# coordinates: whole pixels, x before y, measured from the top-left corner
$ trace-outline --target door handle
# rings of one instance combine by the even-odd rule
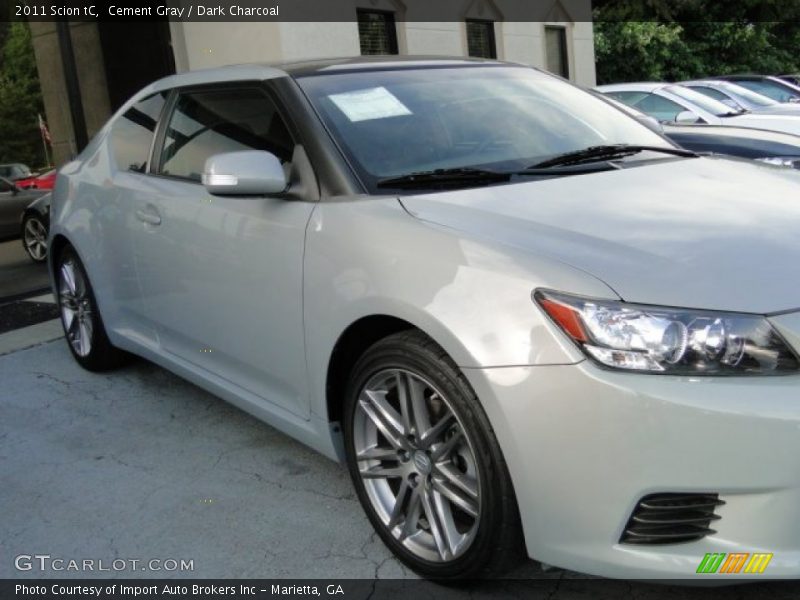
[[[150,206],[151,210],[139,209],[136,211],[136,215],[139,220],[145,223],[152,225],[161,225],[161,219],[160,215],[156,212]]]

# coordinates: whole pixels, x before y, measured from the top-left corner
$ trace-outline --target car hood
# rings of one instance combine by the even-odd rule
[[[718,158],[665,159],[625,169],[514,184],[401,197],[401,202],[413,216],[497,243],[505,244],[561,261],[600,278],[625,301],[681,307],[737,311],[763,314],[800,308],[800,171],[751,162]]]
[[[758,116],[759,115],[770,115],[793,116],[800,116],[800,105],[796,104],[782,103],[780,104],[774,105],[753,110],[751,114]]]
[[[759,112],[721,118],[721,124],[765,129],[800,135],[800,115],[789,115]]]

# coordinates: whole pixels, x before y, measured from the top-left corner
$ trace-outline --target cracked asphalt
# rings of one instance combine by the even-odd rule
[[[654,598],[707,598],[708,589],[601,580],[561,571],[543,572],[537,562],[528,562],[510,574],[510,580],[477,583],[453,589],[409,580],[416,578],[394,558],[375,535],[355,497],[346,470],[219,399],[142,360],[113,373],[101,375],[85,372],[73,361],[62,339],[0,357],[0,578],[87,577],[294,578],[390,580],[376,586],[365,581],[364,598],[374,591],[428,597]],[[193,559],[193,572],[118,571],[110,573],[15,570],[14,557],[21,554],[44,554],[69,559]],[[791,582],[713,589],[713,597],[796,599],[800,586]]]

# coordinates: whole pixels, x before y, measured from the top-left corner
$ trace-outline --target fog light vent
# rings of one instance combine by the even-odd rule
[[[710,528],[711,522],[720,518],[714,512],[717,507],[726,504],[715,494],[660,493],[646,496],[639,501],[630,518],[621,537],[620,542],[630,544],[671,544],[695,541],[717,532]]]

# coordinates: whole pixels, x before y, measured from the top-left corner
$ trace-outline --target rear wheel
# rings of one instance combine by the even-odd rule
[[[467,380],[442,350],[421,332],[404,332],[387,337],[370,348],[354,367],[347,395],[345,432],[348,467],[360,500],[378,534],[399,559],[421,575],[434,578],[458,578],[496,575],[510,567],[521,557],[521,525],[509,475],[491,426]]]
[[[67,247],[60,253],[56,265],[56,281],[59,307],[62,324],[69,347],[74,357],[81,366],[91,371],[102,371],[114,368],[121,365],[127,355],[112,345],[107,336],[87,274],[78,256],[71,247]]]
[[[30,258],[35,262],[40,263],[45,262],[47,258],[47,247],[48,228],[44,220],[40,215],[34,214],[29,214],[24,217],[22,224],[22,233],[23,245]]]

